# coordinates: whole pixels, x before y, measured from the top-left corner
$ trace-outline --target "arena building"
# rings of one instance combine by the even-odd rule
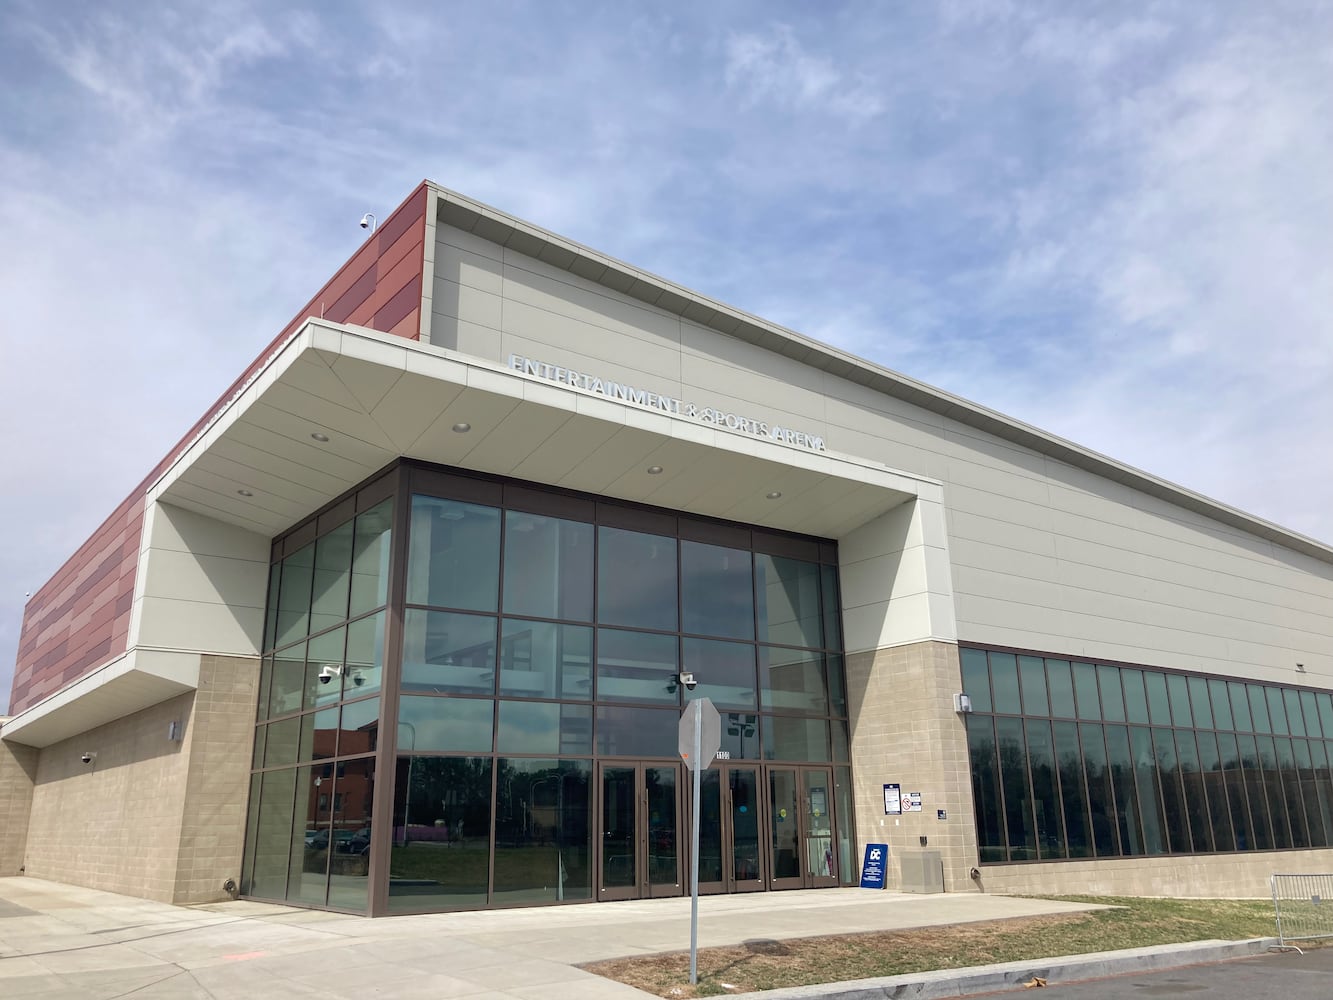
[[[690,699],[708,696],[722,714],[722,755],[704,777],[699,858],[703,892],[767,891],[857,884],[865,845],[888,845],[890,888],[1261,896],[1272,870],[1325,870],[1333,861],[1333,551],[1330,547],[710,299],[430,183],[420,185],[26,606],[9,718],[0,727],[0,869],[180,903],[242,896],[369,914],[623,899],[688,893],[689,809],[676,725]]]

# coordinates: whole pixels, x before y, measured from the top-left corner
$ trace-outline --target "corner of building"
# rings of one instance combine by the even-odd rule
[[[38,767],[38,750],[0,738],[0,878],[23,873],[35,781]],[[0,737],[7,719],[0,716]]]

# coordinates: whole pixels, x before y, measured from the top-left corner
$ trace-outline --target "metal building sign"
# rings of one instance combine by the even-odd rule
[[[824,438],[728,411],[717,407],[703,406],[674,397],[637,388],[626,384],[511,353],[507,361],[508,367],[517,372],[556,382],[614,400],[632,403],[660,411],[764,438],[772,441],[819,452],[826,451]]]

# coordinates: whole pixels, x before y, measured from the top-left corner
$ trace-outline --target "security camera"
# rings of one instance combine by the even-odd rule
[[[81,754],[80,760],[85,764],[90,764],[96,757],[96,752],[85,752]]]
[[[364,685],[366,681],[364,674],[359,671],[352,674],[352,683],[357,687]]]
[[[679,679],[680,684],[690,691],[694,690],[697,685],[697,680],[693,672],[680,672]]]
[[[342,669],[340,665],[334,664],[326,664],[321,667],[318,677],[320,684],[328,684],[332,679],[341,675]]]
[[[361,219],[359,224],[361,229],[373,229],[376,222],[375,216],[370,213],[365,213]]]

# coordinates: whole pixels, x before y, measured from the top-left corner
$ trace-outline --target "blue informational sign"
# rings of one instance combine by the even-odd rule
[[[886,844],[866,844],[860,887],[872,889],[883,889],[885,884],[885,872],[888,856],[888,848]]]

